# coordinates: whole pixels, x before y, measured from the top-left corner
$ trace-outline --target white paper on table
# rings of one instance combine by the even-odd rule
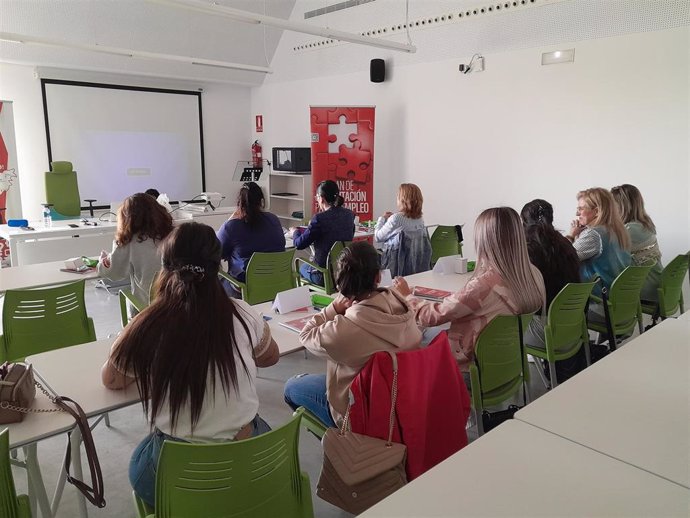
[[[272,307],[273,310],[281,314],[288,313],[300,309],[311,306],[311,300],[309,288],[306,285],[281,292],[277,294]]]
[[[381,287],[388,287],[392,286],[392,278],[391,273],[389,269],[385,269],[381,270],[381,279],[379,283],[380,288]]]
[[[433,269],[433,273],[446,274],[452,274],[456,273],[456,262],[463,258],[458,254],[458,255],[447,256],[439,258],[436,263]]]

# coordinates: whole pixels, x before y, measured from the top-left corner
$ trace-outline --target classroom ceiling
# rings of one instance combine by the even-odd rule
[[[409,19],[411,41],[419,50],[414,54],[377,50],[370,47],[330,41],[317,36],[292,32],[262,25],[241,23],[224,17],[194,12],[144,0],[0,0],[0,31],[87,45],[94,45],[268,67],[277,71],[272,75],[185,63],[126,57],[90,51],[0,41],[0,62],[23,64],[37,67],[38,76],[80,79],[79,75],[96,73],[161,78],[195,84],[200,87],[213,82],[235,83],[250,86],[275,81],[351,72],[368,66],[368,57],[392,58],[401,65],[460,56],[470,56],[475,52],[499,52],[507,50],[666,28],[689,24],[690,4],[687,0],[409,0],[409,13],[403,0],[201,0],[250,12],[356,33],[372,33],[373,37],[407,44],[407,31],[399,29]],[[305,13],[318,14],[305,20]],[[328,8],[328,13],[312,13]]]

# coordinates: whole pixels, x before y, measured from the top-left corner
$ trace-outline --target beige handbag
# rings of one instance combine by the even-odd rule
[[[0,424],[8,424],[22,421],[25,413],[15,409],[16,407],[28,408],[35,398],[36,390],[32,366],[19,363],[6,363],[0,366]]]
[[[349,428],[349,404],[340,429],[329,428],[322,439],[324,457],[322,469],[317,486],[317,496],[350,513],[358,515],[407,483],[405,468],[406,445],[391,442],[395,415],[395,406],[397,394],[397,357],[391,352],[394,372],[391,397],[391,404],[388,441],[352,432]]]

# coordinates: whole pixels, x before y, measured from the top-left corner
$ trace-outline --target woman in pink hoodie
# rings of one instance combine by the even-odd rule
[[[348,392],[352,381],[374,353],[381,351],[397,351],[418,348],[421,341],[421,333],[415,322],[415,314],[401,295],[394,290],[377,287],[380,280],[379,259],[377,251],[367,242],[356,242],[343,251],[338,260],[336,283],[340,295],[320,313],[313,317],[300,334],[300,341],[311,353],[327,358],[327,371],[325,375],[301,374],[289,379],[286,383],[284,391],[285,401],[293,410],[301,406],[309,410],[328,426],[335,426],[345,413],[348,405]]]

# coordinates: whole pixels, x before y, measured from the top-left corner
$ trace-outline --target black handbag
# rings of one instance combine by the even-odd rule
[[[513,419],[515,413],[526,405],[526,392],[524,366],[524,354],[523,329],[521,316],[517,315],[519,334],[521,364],[523,392],[523,406],[511,404],[507,409],[490,412],[484,409],[481,416],[484,433],[486,433],[509,419]],[[475,356],[475,362],[477,366],[480,377],[480,385],[481,383],[481,371]]]

